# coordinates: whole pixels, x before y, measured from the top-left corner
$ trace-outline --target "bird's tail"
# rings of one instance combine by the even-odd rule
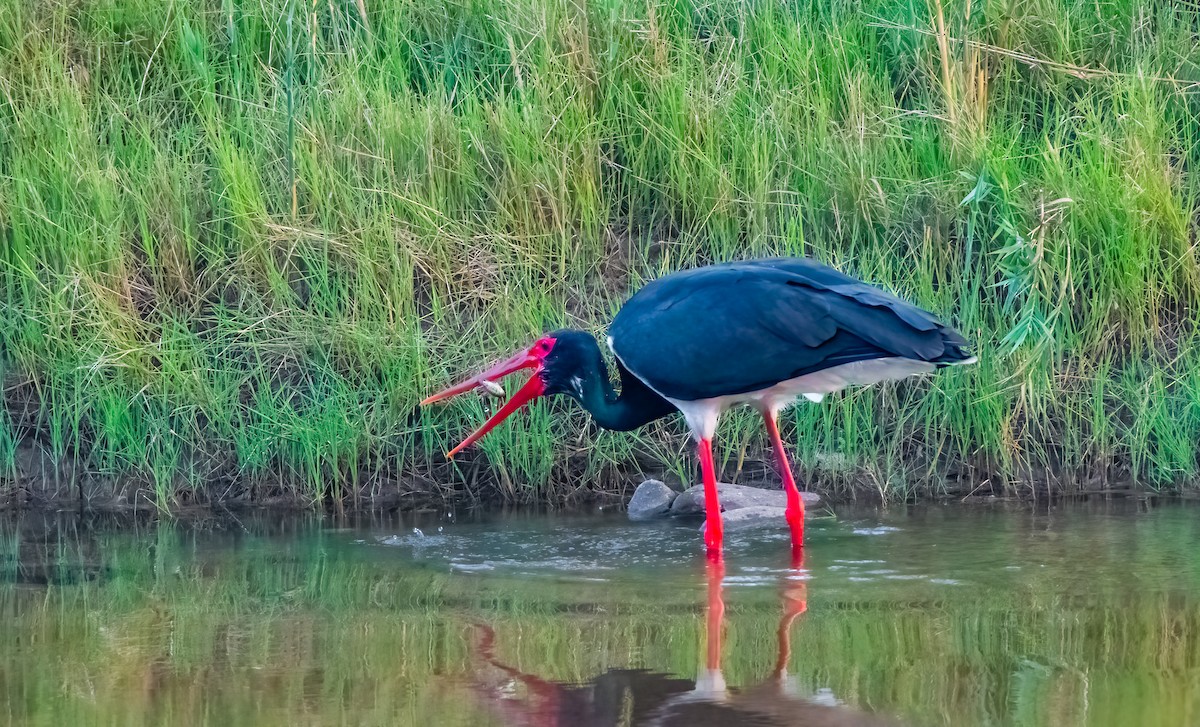
[[[932,361],[940,367],[948,366],[967,365],[976,363],[979,359],[969,349],[970,344],[958,331],[942,326],[941,331],[943,336],[944,348],[943,354]]]

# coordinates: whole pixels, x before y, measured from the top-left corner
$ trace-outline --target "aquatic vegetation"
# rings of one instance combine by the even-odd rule
[[[157,503],[294,493],[314,501],[435,487],[438,482],[514,500],[554,499],[630,485],[628,473],[666,457],[682,479],[693,479],[679,421],[636,435],[591,432],[583,415],[541,407],[482,442],[477,455],[452,466],[439,458],[488,402],[470,401],[436,413],[416,412],[416,402],[477,362],[555,326],[597,329],[631,290],[661,272],[707,261],[771,254],[808,254],[888,287],[945,317],[977,343],[980,365],[939,378],[846,395],[791,411],[783,425],[808,480],[827,487],[868,486],[888,496],[970,490],[1029,493],[1133,482],[1158,489],[1195,481],[1200,430],[1200,358],[1194,312],[1200,275],[1194,247],[1200,53],[1193,15],[1163,3],[986,2],[905,0],[774,2],[521,2],[163,3],[144,0],[40,4],[0,0],[0,369],[6,407],[0,415],[0,478],[17,479],[24,449],[79,470],[144,484]],[[752,416],[733,416],[718,435],[727,479],[760,458],[765,442]]]

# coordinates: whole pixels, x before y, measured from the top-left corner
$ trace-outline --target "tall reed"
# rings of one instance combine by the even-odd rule
[[[143,482],[162,505],[197,496],[299,493],[314,500],[442,485],[533,501],[622,487],[663,466],[685,480],[693,467],[678,421],[632,435],[599,433],[570,408],[539,406],[451,466],[437,456],[483,414],[480,401],[418,414],[414,405],[433,388],[553,326],[575,325],[599,333],[623,298],[664,271],[718,260],[773,254],[809,254],[905,295],[952,321],[977,342],[981,364],[965,370],[795,408],[784,425],[808,481],[827,488],[866,486],[892,496],[950,491],[1030,493],[1135,483],[1159,489],[1194,483],[1200,434],[1200,369],[1196,344],[1197,70],[1194,19],[1163,4],[920,0],[771,2],[521,2],[171,3],[131,0],[32,4],[0,0],[0,346],[7,413],[0,417],[1,472],[12,481],[28,450],[96,474]],[[733,416],[719,434],[726,478],[749,478],[765,443],[753,417]]]

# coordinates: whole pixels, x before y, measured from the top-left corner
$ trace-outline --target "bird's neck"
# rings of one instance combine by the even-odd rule
[[[599,359],[599,370],[595,375],[583,377],[581,396],[576,398],[602,428],[617,431],[628,431],[675,412],[675,407],[650,389],[621,365],[617,365],[621,388],[620,395],[615,391],[609,378],[607,366]]]

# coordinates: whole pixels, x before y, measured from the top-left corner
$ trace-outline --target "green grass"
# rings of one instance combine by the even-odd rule
[[[8,414],[0,417],[0,456],[30,442],[95,474],[145,482],[163,505],[212,492],[239,495],[284,489],[316,500],[440,482],[525,500],[556,499],[581,490],[621,489],[660,465],[686,479],[694,468],[678,421],[634,435],[597,434],[582,415],[543,407],[503,428],[457,466],[439,457],[483,415],[478,401],[414,415],[415,402],[453,378],[557,325],[600,331],[622,300],[648,278],[682,266],[767,254],[809,254],[897,291],[944,316],[977,343],[979,366],[793,409],[783,427],[810,482],[832,488],[862,485],[896,496],[975,488],[1022,493],[1104,487],[1112,480],[1163,489],[1195,483],[1200,432],[1200,358],[1194,309],[1200,295],[1196,232],[1200,62],[1195,15],[1155,2],[836,0],[646,4],[633,0],[419,3],[402,0],[167,3],[147,0],[24,3],[0,0],[0,356]],[[729,416],[719,443],[727,478],[765,444],[753,416]]]

